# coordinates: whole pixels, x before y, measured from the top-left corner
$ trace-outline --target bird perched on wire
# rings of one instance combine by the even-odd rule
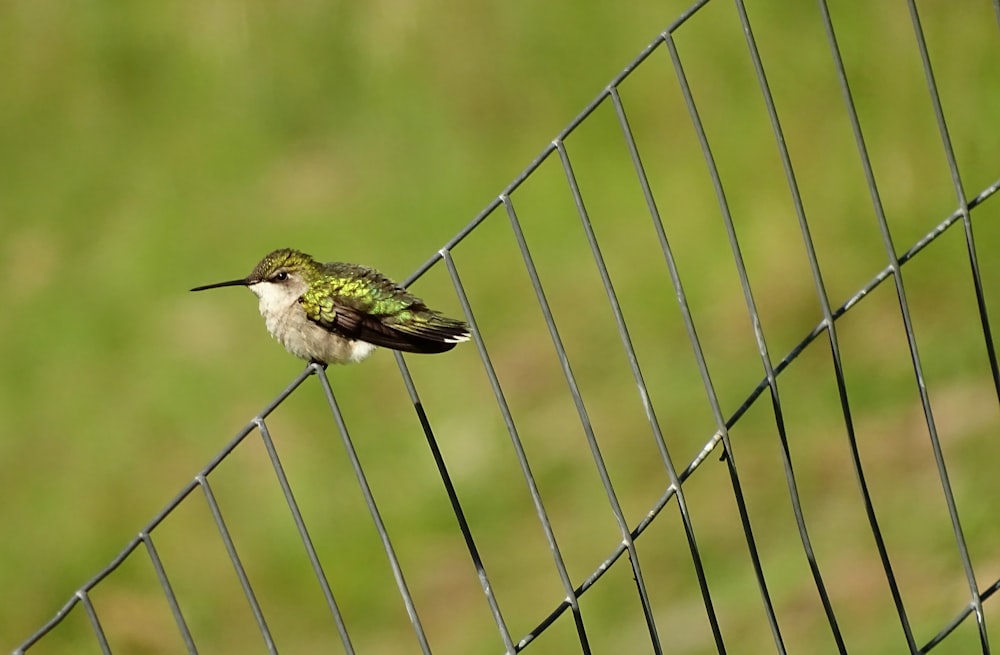
[[[308,361],[326,364],[342,364],[359,362],[371,354],[377,346],[412,353],[442,353],[469,339],[469,328],[464,321],[447,317],[431,309],[420,299],[374,269],[354,264],[334,262],[321,264],[307,254],[293,249],[278,249],[265,256],[245,278],[191,288],[191,292],[229,286],[246,286],[259,298],[259,310],[270,334],[291,353]]]

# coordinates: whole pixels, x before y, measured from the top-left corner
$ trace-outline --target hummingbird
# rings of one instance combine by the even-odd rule
[[[245,278],[195,287],[191,292],[230,286],[246,286],[259,298],[259,309],[269,333],[291,353],[310,362],[326,364],[344,364],[363,361],[378,346],[409,353],[442,353],[469,339],[469,329],[465,321],[449,318],[430,308],[419,298],[374,269],[355,264],[337,262],[321,263],[301,251],[286,248],[276,250],[265,256]]]

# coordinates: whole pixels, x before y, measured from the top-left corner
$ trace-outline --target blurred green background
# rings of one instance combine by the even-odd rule
[[[35,630],[126,543],[302,366],[267,337],[251,295],[234,289],[189,296],[189,287],[243,275],[269,250],[290,245],[324,258],[367,263],[403,280],[481,210],[633,56],[685,8],[685,3],[546,2],[300,2],[59,3],[15,0],[0,6],[0,527],[0,647],[13,647]],[[928,641],[969,599],[928,440],[892,284],[882,285],[838,323],[861,456],[917,644]],[[620,540],[504,213],[490,217],[453,253],[530,459],[574,584],[579,584]],[[779,359],[822,318],[786,185],[733,4],[713,2],[677,31],[676,41],[722,175],[772,357]],[[495,653],[503,650],[392,357],[383,351],[361,366],[328,371],[436,653]],[[755,2],[748,10],[793,157],[832,304],[839,305],[885,266],[885,256],[815,5]],[[666,50],[660,47],[620,88],[674,250],[724,414],[732,414],[763,374],[714,194]],[[625,514],[634,526],[668,485],[557,158],[550,158],[513,196]],[[676,466],[685,466],[715,429],[646,209],[611,107],[605,104],[566,143]],[[1000,578],[1000,524],[996,520],[1000,418],[976,310],[963,234],[953,228],[903,269],[924,370],[976,575],[982,588]],[[521,638],[564,597],[474,346],[437,357],[408,359],[514,638]],[[851,470],[827,342],[820,338],[779,380],[791,450],[817,557],[851,653],[897,653],[907,649]],[[832,12],[896,249],[902,252],[956,208],[956,200],[904,3],[835,3]],[[359,654],[417,652],[417,645],[317,383],[311,378],[268,421]],[[210,478],[281,651],[338,652],[339,642],[260,441],[252,434]],[[763,397],[731,433],[768,586],[789,652],[836,653],[794,526],[770,406]],[[965,190],[970,197],[999,177],[998,22],[988,1],[961,4],[921,2],[922,18]],[[204,504],[196,494],[153,534],[201,652],[260,652],[263,645]],[[711,458],[685,488],[715,605],[731,653],[773,650],[725,467]],[[661,636],[669,653],[715,653],[676,508],[672,502],[637,544]],[[149,564],[139,552],[92,596],[115,653],[167,653],[183,647]],[[650,646],[624,559],[581,602],[594,653],[647,652]],[[972,214],[988,310],[998,316],[1000,211],[994,198]],[[32,653],[99,652],[80,608]],[[413,286],[436,307],[461,314],[446,271],[438,265]],[[565,615],[528,652],[579,653],[572,621]],[[969,621],[935,652],[971,653],[979,640]],[[986,603],[994,645],[1000,612]]]

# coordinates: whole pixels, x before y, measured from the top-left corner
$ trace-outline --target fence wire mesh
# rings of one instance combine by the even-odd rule
[[[924,95],[944,164],[908,192],[928,196],[919,217],[893,218],[898,188],[856,88],[895,81],[863,79],[854,33],[820,0],[815,25],[826,41],[815,53],[762,52],[742,0],[724,6],[745,41],[742,54],[761,103],[758,107],[725,107],[724,89],[699,87],[699,71],[712,63],[682,55],[700,32],[690,24],[717,2],[696,2],[650,43],[479,215],[405,281],[407,286],[433,273],[445,278],[473,331],[473,345],[431,362],[395,355],[405,397],[426,439],[427,473],[392,482],[362,463],[377,447],[357,446],[330,380],[341,373],[310,364],[236,435],[119,553],[14,653],[43,649],[49,640],[92,641],[102,653],[129,652],[125,617],[101,612],[101,590],[136,578],[134,567],[149,567],[173,623],[162,648],[202,652],[246,647],[278,653],[284,631],[313,632],[322,652],[399,652],[371,635],[409,627],[411,650],[430,652],[898,652],[925,653],[954,642],[950,652],[991,652],[988,601],[1000,586],[993,501],[1000,380],[990,313],[996,302],[997,181],[981,186],[983,171],[962,168],[945,115],[993,90],[971,89],[961,98],[942,96],[916,1],[907,1],[909,57],[919,65]],[[333,419],[342,468],[327,473],[331,495],[359,493],[375,533],[362,535],[323,503],[299,501],[272,415],[317,384]],[[822,134],[786,134],[784,115],[814,110],[784,105],[770,83],[801,53],[839,107],[841,137],[850,135],[855,171],[847,175],[796,169],[796,149],[829,147]],[[253,512],[230,513],[217,478],[257,438],[291,520],[288,535],[252,531]],[[268,595],[277,582],[255,578],[253,557],[270,557],[262,542],[297,540],[315,587],[301,596]],[[408,523],[405,496],[430,483],[450,507],[440,544],[396,546]],[[238,620],[212,610],[226,561],[250,616]],[[753,124],[769,135],[756,153],[726,153],[726,132]],[[363,591],[338,586],[338,574],[375,556],[389,571],[366,578]],[[823,249],[840,223],[870,237],[857,254]],[[748,196],[767,191],[763,169],[785,186],[763,217],[747,216]],[[522,293],[524,316],[496,317],[490,299],[502,282],[506,293]],[[418,385],[426,366],[455,366],[456,389]],[[680,199],[665,173],[678,167],[709,175]],[[237,621],[244,641],[220,646],[206,624]],[[977,371],[952,394],[947,364],[963,357]],[[197,554],[209,538],[190,527],[213,528],[226,556],[214,561]],[[489,339],[503,321],[525,322],[518,344]],[[685,236],[691,222],[714,224],[715,242],[697,245]],[[478,607],[467,637],[453,639],[460,604]],[[587,145],[600,137],[616,142],[622,156],[603,162]],[[608,167],[630,168],[632,188],[608,188]],[[925,301],[924,285],[939,286],[958,303],[945,307]],[[833,206],[823,204],[862,188],[868,206]],[[534,258],[535,245],[564,241],[564,256]],[[296,448],[312,448],[332,432],[329,423]],[[496,526],[476,518],[492,507],[507,514]],[[396,595],[407,620],[378,609]],[[793,310],[776,310],[774,294],[797,296]],[[539,406],[547,393],[563,394],[559,410]],[[985,452],[981,469],[967,465],[968,450]],[[549,366],[562,392],[539,385]],[[468,264],[487,258],[492,283]],[[936,542],[933,558],[905,544]],[[950,198],[929,191],[941,179],[950,182]],[[208,521],[193,523],[182,515],[208,509]],[[904,408],[888,417],[877,410],[886,401]],[[555,189],[563,204],[554,203],[536,189]],[[727,279],[726,293],[700,283]],[[670,123],[662,133],[648,127],[657,117]],[[450,548],[441,560],[421,553]],[[173,522],[180,535],[159,536]]]

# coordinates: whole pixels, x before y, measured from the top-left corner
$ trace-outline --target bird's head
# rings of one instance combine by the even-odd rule
[[[261,260],[247,277],[239,279],[195,287],[190,291],[198,291],[229,286],[246,286],[261,299],[262,309],[265,303],[284,303],[298,298],[304,293],[313,279],[319,274],[321,265],[309,255],[293,249],[279,249],[270,253]]]

